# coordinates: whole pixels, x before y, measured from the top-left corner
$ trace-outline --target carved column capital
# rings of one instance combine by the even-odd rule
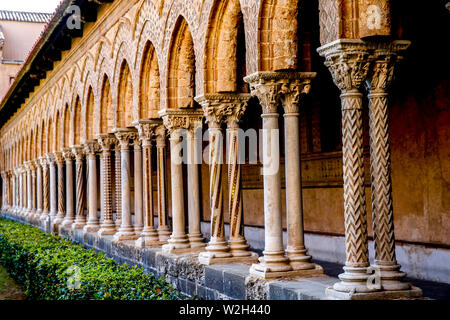
[[[75,160],[75,157],[70,148],[65,148],[62,153],[63,157],[64,157],[65,161],[71,161]]]
[[[47,153],[49,154],[46,154],[47,160],[49,165],[54,165],[56,161],[56,159],[55,154],[51,153]]]
[[[155,128],[156,144],[156,145],[158,148],[165,147],[166,145],[166,133],[167,135],[166,127],[163,125],[159,125],[159,126]]]
[[[47,158],[45,157],[41,157],[39,158],[40,164],[44,169],[48,166]]]
[[[113,148],[114,145],[118,143],[118,142],[115,136],[111,134],[99,134],[97,139],[99,147],[100,147],[102,152],[110,152]]]
[[[83,159],[84,155],[85,155],[83,146],[79,145],[75,145],[77,146],[72,146],[71,148],[77,162],[83,161]]]
[[[162,124],[160,120],[138,120],[140,121],[136,122],[135,126],[138,131],[139,138],[142,143],[143,146],[151,146],[151,143],[155,135],[155,129]]]
[[[299,113],[300,109],[300,100],[302,96],[307,94],[310,92],[311,84],[312,79],[316,76],[316,73],[306,72],[296,72],[297,78],[285,79],[280,79],[281,85],[280,91],[281,99],[283,102],[283,106],[286,114],[295,114]]]
[[[335,84],[343,93],[351,91],[358,91],[365,81],[370,67],[370,58],[371,49],[369,45],[361,40],[347,39],[339,39],[317,49],[318,53],[325,58],[325,64],[329,69]]]
[[[39,158],[37,158],[33,160],[35,168],[35,169],[39,169],[41,167],[41,163]]]
[[[120,145],[120,148],[124,150],[128,150],[130,142],[130,140],[132,144],[138,137],[136,129],[128,128],[124,129],[116,129],[114,133]]]
[[[63,165],[65,161],[64,157],[62,152],[55,152],[54,154],[55,160],[57,165]]]
[[[198,109],[165,109],[158,112],[158,114],[162,117],[164,126],[165,126],[171,135],[175,130],[184,129],[194,133],[197,129],[202,127],[203,111]]]
[[[95,157],[95,155],[101,151],[100,146],[97,141],[98,140],[89,140],[85,142],[83,146],[86,154],[89,158]]]
[[[224,122],[239,122],[246,109],[249,100],[251,96],[250,94],[220,93],[210,94],[197,97],[195,99],[202,107],[205,118],[208,125],[219,126]]]

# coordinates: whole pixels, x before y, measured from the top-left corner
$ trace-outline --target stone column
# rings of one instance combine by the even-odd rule
[[[120,145],[121,167],[121,184],[122,222],[120,227],[114,238],[115,241],[131,240],[135,240],[137,239],[132,222],[131,211],[131,198],[130,155],[129,144],[130,146],[130,140],[134,141],[137,137],[136,133],[134,129],[116,129],[115,135]]]
[[[63,220],[65,215],[65,193],[64,170],[64,164],[65,160],[62,152],[54,152],[58,173],[58,212],[56,217],[54,221],[54,223],[56,230]]]
[[[31,218],[32,212],[32,179],[31,175],[32,167],[32,163],[33,162],[29,161],[25,163],[26,167],[26,185],[27,203],[27,207],[26,216],[28,219]]]
[[[32,192],[31,199],[32,205],[31,214],[34,220],[35,216],[36,218],[37,206],[36,185],[36,173],[37,167],[36,162],[37,161],[33,160],[31,162],[31,194]]]
[[[409,46],[409,41],[393,41],[388,48],[378,48],[372,56],[374,60],[367,81],[367,85],[369,101],[370,154],[371,170],[371,183],[372,215],[375,253],[375,263],[373,267],[379,271],[381,278],[380,285],[382,290],[389,291],[397,291],[408,290],[412,288],[409,283],[402,281],[407,274],[400,271],[401,266],[397,263],[395,251],[394,218],[393,214],[390,149],[388,90],[392,81],[396,62],[402,58],[397,53]],[[410,291],[413,296],[420,296],[421,292],[419,288],[414,288]]]
[[[267,278],[271,278],[288,275],[288,272],[293,270],[285,253],[283,243],[281,196],[279,133],[278,121],[279,115],[277,109],[279,105],[280,84],[278,83],[280,75],[273,73],[256,73],[243,79],[250,84],[252,94],[257,96],[263,109],[263,134],[262,139],[263,151],[263,164],[262,173],[264,177],[264,215],[265,237],[265,248],[263,252],[264,256],[259,259],[260,263],[251,265],[250,273],[257,276]]]
[[[6,211],[6,180],[6,175],[4,171],[1,172],[2,184],[2,204],[1,209],[2,211]]]
[[[166,253],[172,253],[177,254],[189,252],[190,248],[189,240],[185,232],[185,218],[184,195],[181,149],[182,139],[183,132],[185,135],[185,129],[189,127],[190,123],[190,119],[183,116],[180,110],[174,109],[167,109],[159,111],[159,114],[162,118],[165,126],[168,130],[170,137],[171,173],[171,181],[172,213],[172,233],[167,244],[163,245],[162,251]]]
[[[225,237],[224,223],[223,200],[222,170],[223,158],[223,133],[221,127],[226,110],[226,105],[221,103],[220,99],[214,98],[208,96],[195,99],[202,105],[204,114],[208,125],[209,145],[209,164],[210,182],[209,186],[210,190],[210,211],[211,217],[210,240],[206,248],[206,252],[199,253],[199,261],[203,264],[212,264],[214,260],[224,260],[232,257]]]
[[[369,261],[365,193],[362,112],[362,95],[359,90],[365,80],[370,66],[368,49],[363,43],[340,40],[319,48],[319,54],[326,57],[325,64],[329,69],[335,83],[341,91],[343,163],[345,231],[346,249],[346,261],[343,274],[339,275],[341,282],[336,283],[327,293],[333,295],[343,292],[348,293],[365,293],[379,290],[371,286],[367,286]]]
[[[292,72],[292,79],[286,80],[282,83],[281,90],[281,97],[285,113],[284,115],[285,131],[285,169],[286,191],[286,205],[288,242],[287,253],[291,265],[294,270],[304,270],[306,274],[310,270],[322,271],[321,267],[317,266],[311,262],[311,256],[307,255],[304,241],[303,210],[301,180],[301,166],[300,159],[301,155],[300,146],[300,127],[299,123],[300,107],[300,98],[302,94],[307,94],[309,91],[311,80],[315,77],[315,73]]]
[[[143,203],[144,223],[144,227],[139,239],[136,242],[136,246],[140,247],[149,246],[157,246],[161,245],[158,233],[154,226],[153,194],[152,169],[152,142],[155,132],[155,128],[160,125],[160,121],[154,120],[140,120],[136,127],[138,131],[140,140],[142,144],[143,153],[142,166],[141,166],[143,174],[142,176],[143,180]]]
[[[68,149],[64,149],[63,154],[65,160],[66,170],[66,180],[65,178],[66,186],[65,188],[66,192],[66,211],[65,216],[62,222],[62,227],[70,228],[75,220],[74,190],[73,173],[73,161],[76,159],[70,148],[66,148]]]
[[[189,232],[188,236],[192,252],[194,250],[201,250],[201,252],[206,245],[201,232],[201,208],[200,195],[201,193],[199,181],[199,164],[201,164],[202,158],[202,152],[201,148],[202,140],[202,121],[203,115],[194,114],[189,116],[190,118],[190,125],[187,129],[187,185],[189,192],[188,202]]]
[[[122,193],[121,195],[122,189],[121,184],[122,180],[121,175],[121,154],[120,145],[116,138],[116,143],[114,152],[115,156],[115,174],[114,178],[115,184],[115,197],[116,217],[115,224],[117,229],[121,226],[122,220]]]
[[[43,206],[42,191],[42,169],[41,162],[39,158],[38,157],[35,161],[36,173],[36,208],[37,208],[36,212],[36,216],[39,218],[42,213]]]
[[[143,164],[141,143],[140,139],[136,138],[133,142],[134,158],[134,217],[134,230],[136,235],[140,235],[143,230],[144,226],[143,207]]]
[[[86,155],[88,168],[87,170],[88,174],[87,176],[88,182],[88,220],[86,224],[83,229],[84,232],[97,232],[100,227],[98,216],[97,186],[97,170],[96,155],[100,150],[99,143],[95,140],[89,140],[84,143],[84,150]]]
[[[116,232],[116,226],[113,219],[112,200],[113,200],[112,193],[112,183],[111,160],[111,150],[112,146],[116,143],[116,139],[113,135],[109,134],[103,134],[98,136],[98,142],[101,148],[102,176],[103,181],[102,184],[102,199],[103,203],[102,208],[103,212],[102,214],[103,218],[100,229],[98,232],[98,236],[103,236],[114,235]]]
[[[230,242],[233,246],[233,252],[230,248],[225,239],[223,203],[222,166],[224,160],[223,149],[223,137],[222,124],[226,121],[233,122],[237,127],[238,119],[245,111],[247,101],[250,95],[246,94],[212,94],[195,98],[202,105],[204,114],[209,127],[209,140],[210,190],[211,218],[211,239],[206,248],[206,252],[199,253],[199,259],[200,263],[209,265],[219,263],[248,262],[256,262],[257,255],[250,252],[244,237],[240,183],[240,172],[234,171],[230,177],[234,180],[229,179],[230,193],[229,211],[230,215]],[[238,133],[236,129],[236,135],[232,136],[233,142],[232,147],[236,148],[231,158],[236,160],[233,165],[229,164],[235,170],[239,165],[237,160],[239,148],[234,143],[238,142],[237,137]]]
[[[76,160],[76,210],[75,212],[76,214],[74,223],[72,225],[72,230],[78,230],[83,229],[86,224],[86,218],[84,210],[85,206],[85,182],[83,165],[84,153],[84,148],[80,145],[76,145],[71,148]]]
[[[50,196],[49,175],[49,169],[47,159],[46,157],[42,157],[40,158],[42,169],[42,198],[43,210],[41,216],[41,220],[46,220],[49,214],[50,208]]]
[[[157,195],[158,199],[157,203],[158,207],[158,230],[159,241],[161,244],[166,243],[170,237],[171,232],[168,223],[167,201],[166,180],[166,129],[164,125],[160,125],[155,128],[156,141],[157,153]]]
[[[49,164],[50,178],[50,212],[49,216],[51,217],[52,225],[57,213],[57,195],[56,164],[56,159],[54,154],[50,153],[48,154],[47,155],[47,159]]]

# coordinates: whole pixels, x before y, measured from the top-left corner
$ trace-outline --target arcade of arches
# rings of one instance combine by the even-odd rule
[[[389,127],[389,89],[399,61],[409,49],[410,42],[397,36],[396,18],[391,15],[390,0],[322,0],[316,1],[278,0],[118,0],[97,2],[97,18],[84,24],[83,36],[73,37],[70,49],[61,51],[61,57],[31,91],[20,107],[3,125],[0,132],[2,188],[2,211],[37,225],[51,222],[53,230],[80,230],[143,247],[161,247],[162,252],[175,255],[197,254],[201,264],[248,263],[253,276],[266,279],[316,276],[323,273],[322,267],[313,263],[305,245],[305,230],[345,236],[345,266],[338,282],[326,291],[332,297],[345,298],[352,294],[390,298],[420,296],[421,290],[404,281],[405,274],[396,259],[394,228],[394,210],[396,214],[396,235],[409,241],[448,243],[448,237],[440,231],[426,230],[434,239],[411,237],[404,207],[409,197],[399,192],[399,202],[392,201],[391,157]],[[271,160],[280,170],[261,175],[262,164],[237,161],[240,155],[251,147],[239,143],[239,130],[262,129],[262,153],[271,151]],[[173,160],[179,141],[186,142],[189,158],[199,152],[197,130],[209,133],[202,146],[209,145],[209,164],[192,161],[185,164]],[[263,228],[264,249],[260,258],[252,249],[244,231],[249,226]],[[373,288],[366,284],[371,266],[381,272],[381,287]],[[216,161],[222,149],[221,134],[230,146],[224,162]],[[373,234],[375,261],[369,262],[369,234]],[[62,12],[71,1],[63,1],[58,10]],[[279,142],[269,134],[279,129]],[[415,216],[413,224],[422,224],[424,220]],[[209,235],[201,228],[208,222]],[[400,151],[394,150],[394,158],[398,160]],[[409,178],[397,176],[395,182]]]

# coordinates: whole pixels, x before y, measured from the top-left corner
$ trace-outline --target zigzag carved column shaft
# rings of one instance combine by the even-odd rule
[[[75,180],[76,186],[76,199],[75,220],[72,225],[72,229],[82,229],[86,222],[86,218],[84,213],[85,205],[85,192],[84,169],[83,159],[84,157],[84,151],[82,146],[72,146],[72,151],[75,156],[76,160],[75,164],[76,168],[76,176]]]
[[[40,159],[39,158],[35,160],[36,172],[36,214],[39,216],[42,212],[43,207],[42,204],[42,168]]]
[[[339,292],[354,293],[366,293],[380,289],[367,285],[369,260],[364,175],[363,135],[362,112],[362,95],[359,90],[366,78],[370,66],[369,51],[365,43],[361,41],[345,40],[337,40],[318,49],[319,54],[325,57],[325,65],[329,68],[335,84],[341,91],[343,172],[344,188],[344,213],[345,235],[346,261],[343,274],[338,275],[342,282],[336,283],[327,293],[333,295],[339,294]]]
[[[160,243],[166,243],[170,236],[170,228],[168,224],[167,199],[166,184],[166,129],[163,124],[155,128],[157,155],[157,194],[158,202],[157,200],[158,214],[158,234]]]
[[[154,131],[156,127],[160,125],[160,121],[144,120],[140,120],[136,126],[142,146],[142,151],[143,155],[142,160],[142,182],[143,180],[142,196],[144,224],[142,232],[139,239],[136,241],[136,245],[142,247],[159,245],[159,236],[157,231],[154,226],[153,194],[152,167],[152,141],[155,133]]]
[[[101,194],[102,192],[102,199],[103,203],[102,207],[103,213],[103,219],[98,233],[100,236],[105,235],[113,235],[116,231],[116,227],[113,218],[113,212],[112,203],[113,199],[112,192],[111,149],[116,142],[116,138],[112,135],[108,134],[99,135],[98,140],[101,150],[101,158],[102,164],[101,168],[102,172],[102,177],[103,181],[101,185],[102,187]]]
[[[120,146],[117,141],[116,146],[114,151],[115,159],[114,167],[115,173],[114,179],[115,185],[115,197],[116,217],[116,227],[120,227],[122,219],[122,198],[121,175],[121,157]]]
[[[400,267],[397,263],[395,249],[394,221],[392,195],[391,162],[388,105],[388,90],[392,81],[396,62],[402,57],[397,56],[397,51],[406,49],[409,43],[399,43],[394,41],[391,50],[377,50],[374,55],[374,62],[367,83],[369,102],[370,153],[371,169],[371,187],[373,227],[375,255],[375,267],[381,271],[381,285],[384,290],[407,290],[411,288],[410,284],[402,281],[406,274],[400,271]]]

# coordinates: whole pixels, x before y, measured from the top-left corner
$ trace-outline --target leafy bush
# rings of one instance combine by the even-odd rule
[[[106,300],[110,299],[131,300],[163,300],[186,299],[185,295],[176,290],[162,278],[156,279],[153,274],[145,273],[142,268],[132,267],[117,264],[113,259],[108,258],[102,253],[96,253],[70,241],[41,231],[37,228],[6,220],[0,218],[0,262],[17,282],[21,284],[25,292],[27,299],[52,300]]]

